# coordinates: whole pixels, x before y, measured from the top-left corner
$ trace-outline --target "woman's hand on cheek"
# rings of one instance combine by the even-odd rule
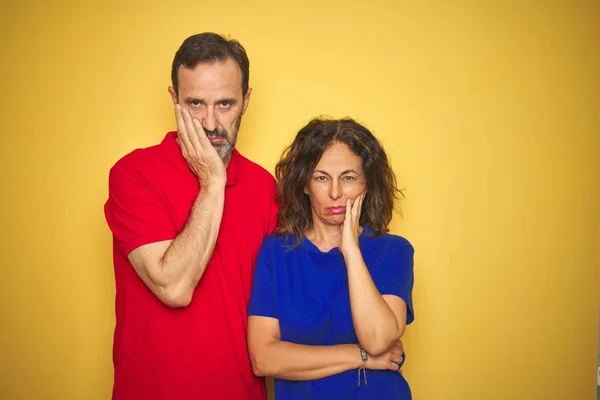
[[[346,209],[344,222],[341,227],[342,234],[340,246],[340,250],[344,256],[345,256],[359,249],[358,240],[360,233],[360,226],[359,222],[362,208],[362,204],[365,194],[363,191],[353,202],[351,199],[347,199],[346,204]]]

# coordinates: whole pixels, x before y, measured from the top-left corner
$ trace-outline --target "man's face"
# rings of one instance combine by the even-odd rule
[[[242,116],[248,106],[251,90],[250,88],[244,97],[242,93],[242,77],[240,69],[235,60],[229,57],[226,61],[218,62],[200,63],[191,69],[181,66],[178,72],[178,94],[174,90],[172,86],[168,88],[174,103],[179,104],[188,109],[193,117],[200,121],[211,143],[224,161],[228,161],[232,151],[235,146]]]

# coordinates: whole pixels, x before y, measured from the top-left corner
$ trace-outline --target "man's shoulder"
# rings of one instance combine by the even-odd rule
[[[111,171],[138,170],[147,170],[158,163],[160,163],[160,160],[166,157],[166,154],[160,149],[160,144],[155,145],[143,148],[138,148],[123,156],[115,163],[111,169]]]
[[[155,158],[163,153],[160,148],[160,143],[152,146],[142,148],[138,148],[128,153],[122,157],[115,163],[114,167],[129,167],[142,166],[146,164],[151,164]]]
[[[251,160],[244,156],[239,152],[236,153],[239,158],[240,169],[244,179],[257,180],[275,184],[275,180],[272,174],[263,167],[257,163]]]
[[[172,175],[173,169],[169,167],[170,163],[169,156],[159,144],[143,148],[138,148],[123,156],[110,168],[108,176],[109,187],[114,188],[119,187],[130,190],[134,190],[133,187],[140,184],[146,187],[155,187],[165,181],[164,177]]]

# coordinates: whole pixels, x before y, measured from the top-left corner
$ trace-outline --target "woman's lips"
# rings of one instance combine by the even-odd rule
[[[342,214],[346,212],[346,207],[344,206],[332,206],[334,207],[329,207],[325,209],[331,214]]]

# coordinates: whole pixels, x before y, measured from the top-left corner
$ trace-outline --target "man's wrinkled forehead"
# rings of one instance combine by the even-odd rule
[[[224,61],[204,62],[198,64],[191,68],[181,65],[178,71],[179,90],[180,94],[194,92],[197,96],[203,93],[228,97],[242,97],[242,76],[240,68],[231,57]]]

